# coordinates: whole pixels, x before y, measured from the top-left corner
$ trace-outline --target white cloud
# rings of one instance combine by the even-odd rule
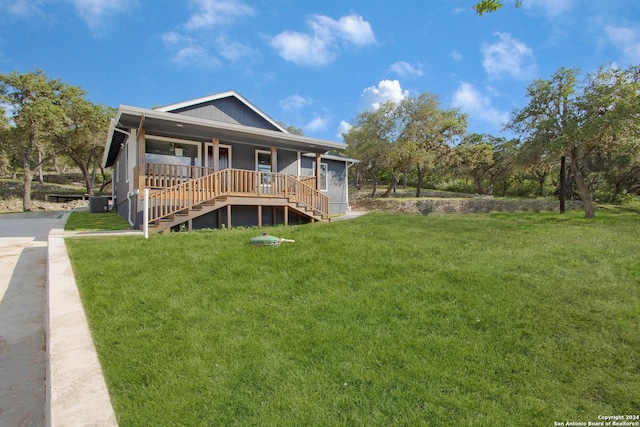
[[[388,101],[392,101],[398,103],[409,96],[409,91],[402,89],[399,80],[383,80],[379,82],[378,86],[372,86],[364,89],[360,99],[364,109],[378,109],[383,104]]]
[[[640,62],[640,29],[637,28],[623,27],[605,26],[605,32],[609,39],[613,44],[624,52],[626,56],[631,62],[636,63]]]
[[[452,106],[460,109],[472,118],[476,118],[490,125],[495,128],[501,128],[506,124],[509,119],[509,113],[500,111],[491,105],[491,100],[487,97],[483,95],[469,83],[463,81],[455,92],[453,96]]]
[[[216,39],[217,48],[219,55],[231,61],[238,61],[244,58],[256,56],[255,50],[250,47],[238,42],[229,42],[226,36],[222,35]]]
[[[162,39],[166,47],[174,52],[171,58],[172,62],[180,67],[195,66],[199,68],[207,68],[211,69],[218,68],[221,64],[220,60],[209,53],[207,49],[199,43],[196,39],[173,32],[169,32],[162,35]]]
[[[325,65],[333,61],[335,57],[333,53],[329,51],[326,44],[323,40],[316,37],[294,32],[287,31],[279,34],[271,40],[271,44],[285,60],[292,62],[299,65],[312,66],[320,66]]]
[[[12,15],[20,17],[25,18],[35,15],[41,15],[42,11],[41,7],[43,3],[42,1],[34,0],[16,0],[12,2],[10,0],[4,4],[5,2],[0,3],[0,6],[5,6],[7,11]]]
[[[529,80],[535,75],[536,65],[533,52],[530,48],[523,43],[513,38],[507,33],[496,32],[494,35],[498,36],[500,40],[493,44],[483,44],[481,49],[483,56],[483,66],[485,70],[491,78],[497,78],[505,74],[519,80]]]
[[[339,125],[337,129],[337,134],[335,135],[339,138],[343,138],[343,134],[347,134],[352,127],[352,125],[351,124],[343,120],[341,120]]]
[[[125,0],[71,0],[76,10],[80,16],[92,30],[97,30],[105,26],[105,19],[109,18],[114,14],[122,12],[131,7],[132,2]]]
[[[458,62],[462,62],[463,60],[463,55],[457,51],[455,50],[451,52],[451,56],[454,60]]]
[[[199,10],[191,16],[185,26],[186,30],[194,30],[202,28],[211,28],[221,24],[228,23],[232,21],[236,18],[253,15],[254,11],[251,7],[237,0],[193,0],[189,2]]]
[[[418,77],[423,75],[423,71],[418,67],[417,68],[413,66],[409,63],[404,61],[393,63],[389,69],[397,74],[401,77],[416,76]]]
[[[572,10],[574,6],[575,0],[525,0],[523,3],[523,7],[527,9],[541,9],[548,16],[552,18],[556,17],[560,15],[568,12]]]
[[[94,32],[101,30],[107,27],[108,20],[115,14],[125,12],[133,7],[137,5],[137,0],[66,0],[66,2],[74,7],[79,17],[86,22],[87,26]],[[44,10],[50,5],[55,5],[57,2],[53,0],[12,0],[4,1],[0,0],[0,9],[5,9],[10,14],[22,18],[31,18],[35,16],[50,18],[53,16]]]
[[[288,97],[280,101],[279,106],[284,110],[297,110],[312,104],[311,98],[306,98],[296,94]]]
[[[271,44],[285,60],[304,66],[320,66],[325,65],[333,61],[342,45],[364,46],[375,42],[375,37],[370,24],[361,17],[356,15],[345,16],[337,20],[321,15],[313,15],[307,23],[311,29],[311,34],[302,33],[291,31],[285,31],[272,38]]]
[[[304,127],[306,133],[311,133],[321,131],[326,129],[328,125],[328,119],[326,118],[321,117],[317,117],[308,122]]]
[[[171,61],[182,67],[190,66],[213,69],[222,66],[221,57],[232,62],[236,62],[249,58],[257,57],[256,51],[249,46],[240,42],[230,39],[222,31],[237,19],[254,14],[254,10],[242,2],[233,0],[190,0],[189,5],[196,10],[189,18],[187,22],[178,26],[176,31],[164,33],[162,38],[166,48],[172,52]]]

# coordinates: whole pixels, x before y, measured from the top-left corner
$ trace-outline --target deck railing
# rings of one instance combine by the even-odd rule
[[[152,188],[164,188],[171,187],[190,180],[197,179],[209,174],[213,173],[213,169],[206,167],[190,166],[155,163],[145,163],[145,187]]]
[[[276,197],[285,198],[302,205],[316,214],[329,215],[329,198],[307,183],[315,183],[315,177],[300,177],[284,174],[252,171],[235,169],[228,169],[199,176],[208,168],[202,168],[179,166],[181,168],[190,168],[189,172],[196,176],[188,180],[173,172],[183,173],[175,168],[155,168],[152,164],[148,164],[147,170],[152,173],[147,177],[147,182],[158,184],[162,183],[177,182],[174,186],[152,190],[149,194],[149,218],[150,222],[184,211],[194,206],[208,202],[220,197],[231,196],[274,198]],[[149,185],[149,187],[157,187],[160,185]]]

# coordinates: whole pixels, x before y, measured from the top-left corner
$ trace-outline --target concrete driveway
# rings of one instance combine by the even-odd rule
[[[47,275],[47,240],[50,230],[60,222],[63,212],[48,212],[41,212],[0,215],[0,426],[41,426],[45,424],[46,396],[46,353],[45,326],[47,307],[46,287]]]

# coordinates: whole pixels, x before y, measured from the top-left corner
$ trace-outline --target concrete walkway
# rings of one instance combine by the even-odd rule
[[[50,232],[48,242],[48,298],[49,306],[47,332],[48,363],[47,368],[47,401],[46,426],[80,427],[87,426],[117,426],[117,422],[88,324],[64,241],[66,234],[63,230],[65,221]]]
[[[47,261],[47,247],[48,233],[62,220],[62,212],[38,212],[32,213],[0,215],[0,426],[45,426],[46,402],[45,384],[47,355],[46,350],[45,330],[47,307],[46,285]]]
[[[69,212],[37,212],[31,213],[0,215],[0,426],[106,426],[118,426],[95,350],[64,243],[64,236],[96,235],[93,233],[67,233],[63,231]]]

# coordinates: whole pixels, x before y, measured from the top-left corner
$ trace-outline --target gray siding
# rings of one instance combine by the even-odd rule
[[[119,154],[113,169],[114,177],[112,178],[115,186],[114,191],[115,198],[114,201],[114,209],[119,215],[127,219],[129,218],[129,201],[127,200],[127,196],[129,185],[127,181],[127,173],[126,150],[120,150]],[[116,177],[120,178],[116,181]]]
[[[298,175],[297,160],[297,152],[293,151],[285,150],[277,150],[277,173],[285,173],[291,175]]]
[[[249,170],[255,170],[255,151],[256,147],[242,144],[229,144],[224,141],[220,141],[221,144],[227,144],[232,146],[232,168],[236,169]]]
[[[321,163],[326,163],[328,171],[328,187],[327,191],[322,192],[330,198],[330,214],[345,214],[348,206],[347,193],[347,166],[345,162],[326,159],[321,159]],[[306,176],[312,176],[316,173],[313,168],[313,164],[316,159],[304,156],[301,159],[301,175]]]
[[[271,130],[279,130],[258,114],[235,97],[229,97],[171,111],[174,113],[204,119],[253,127]]]
[[[255,206],[232,206],[232,227],[244,226],[242,227],[257,226],[258,222],[258,208]],[[226,209],[225,207],[192,220],[192,229],[210,229],[226,227],[227,219]],[[284,223],[284,212],[282,207],[275,207],[275,222],[274,219],[274,208],[263,205],[262,212],[262,226],[269,226]],[[289,225],[308,223],[307,219],[291,211],[289,213]]]

